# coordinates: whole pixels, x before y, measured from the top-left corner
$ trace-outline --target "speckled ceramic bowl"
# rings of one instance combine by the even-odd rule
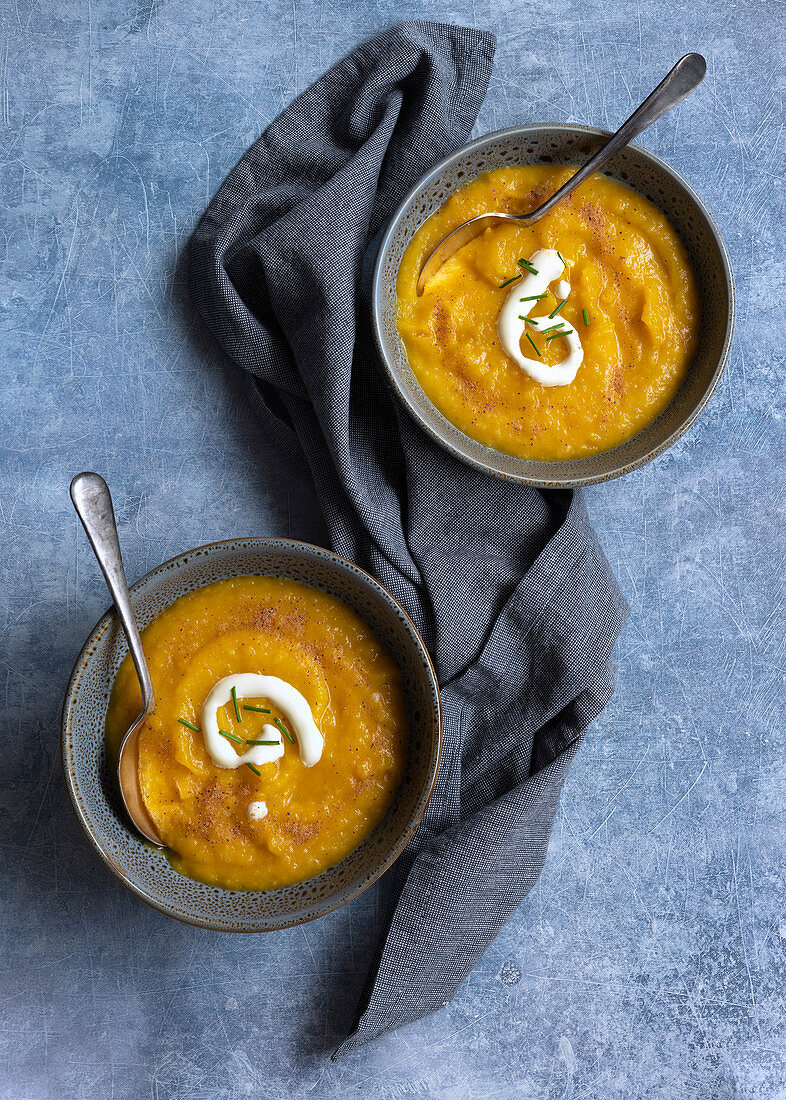
[[[89,637],[75,665],[65,697],[62,720],[62,756],[68,790],[78,818],[95,850],[113,873],[135,894],[162,912],[192,924],[216,930],[257,933],[307,922],[340,907],[366,889],[395,861],[413,835],[426,808],[437,773],[441,739],[441,714],[437,680],[429,656],[412,622],[387,591],[362,570],[326,550],[307,544],[280,539],[246,538],[210,544],[173,558],[145,576],[131,588],[132,605],[141,628],[179,597],[215,580],[250,574],[283,576],[324,589],[356,611],[377,634],[399,666],[411,727],[405,775],[385,817],[360,847],[331,869],[303,883],[278,890],[259,892],[233,891],[198,883],[175,872],[163,853],[144,842],[126,821],[104,749],[104,724],[112,683],[128,646],[113,610],[104,615]]]
[[[640,146],[629,145],[606,166],[605,173],[640,192],[666,214],[684,241],[697,277],[702,311],[698,347],[681,388],[668,408],[650,425],[626,443],[602,454],[564,462],[529,461],[498,452],[468,437],[442,415],[423,392],[412,371],[396,327],[395,294],[399,263],[414,232],[454,191],[482,173],[498,167],[526,164],[578,164],[590,157],[610,135],[606,131],[578,125],[520,126],[485,135],[438,164],[406,196],[381,240],[373,278],[372,317],[377,343],[392,385],[407,409],[427,432],[455,456],[495,476],[544,487],[569,487],[609,480],[633,470],[652,460],[680,437],[704,407],[717,386],[730,352],[735,308],[733,280],[726,247],[714,221],[692,188],[664,162]]]

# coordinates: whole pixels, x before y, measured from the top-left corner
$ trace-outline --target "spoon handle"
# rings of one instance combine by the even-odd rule
[[[96,473],[84,472],[75,476],[70,487],[71,498],[99,564],[116,607],[126,636],[142,690],[144,711],[152,710],[155,704],[153,686],[143,648],[140,634],[131,605],[127,582],[124,570],[110,491],[104,479]]]
[[[637,136],[694,90],[706,75],[706,59],[699,53],[689,53],[679,60],[664,79],[617,131],[569,180],[532,214],[537,214],[538,218],[545,214]]]

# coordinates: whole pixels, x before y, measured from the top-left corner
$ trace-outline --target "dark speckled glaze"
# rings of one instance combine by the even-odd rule
[[[441,714],[437,681],[429,656],[412,622],[386,590],[358,567],[319,547],[293,541],[252,537],[210,544],[182,554],[151,571],[131,588],[132,603],[141,629],[179,597],[215,580],[250,574],[283,576],[323,589],[353,608],[378,635],[400,668],[410,724],[408,757],[404,777],[387,814],[369,837],[338,865],[301,884],[266,892],[231,891],[193,881],[175,872],[162,852],[151,847],[125,822],[104,747],[104,724],[112,684],[127,647],[114,611],[106,613],[89,637],[74,667],[65,697],[62,719],[62,756],[68,790],[77,816],[96,851],[114,874],[138,896],[161,911],[189,923],[212,929],[237,932],[270,931],[306,922],[334,910],[362,892],[394,862],[416,830],[428,802],[437,773],[441,738]]]
[[[653,423],[622,445],[601,454],[564,462],[529,461],[496,451],[468,437],[442,415],[424,394],[412,371],[394,321],[396,280],[401,258],[414,232],[453,192],[487,170],[510,165],[582,163],[609,137],[608,131],[578,125],[520,126],[488,134],[448,157],[428,173],[404,199],[381,240],[373,278],[372,317],[377,344],[391,382],[401,401],[423,428],[455,456],[495,476],[544,487],[568,487],[605,481],[625,474],[652,460],[681,436],[705,406],[721,378],[731,346],[735,308],[733,280],[727,250],[717,226],[697,195],[675,171],[641,146],[629,145],[606,166],[605,172],[645,196],[667,215],[685,244],[697,277],[702,312],[698,345],[684,381],[673,401]]]

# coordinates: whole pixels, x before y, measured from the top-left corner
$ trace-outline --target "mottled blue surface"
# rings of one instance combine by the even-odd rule
[[[423,4],[406,1],[220,0],[60,0],[55,5],[3,0],[0,57],[0,325],[3,403],[0,586],[2,666],[0,1092],[12,1100],[75,1097],[85,1100],[236,1100],[241,1097],[652,1098],[785,1097],[786,848],[783,686],[783,154],[783,7],[774,0],[628,2],[484,0]],[[449,1007],[335,1065],[326,1054],[349,1023],[381,911],[379,889],[314,925],[262,937],[239,938],[182,927],[134,899],[97,863],[69,808],[58,761],[58,710],[72,661],[108,598],[66,495],[70,476],[84,467],[103,471],[115,493],[130,576],[196,543],[235,535],[276,534],[325,541],[318,510],[303,470],[286,464],[250,417],[238,378],[205,339],[188,306],[177,261],[195,219],[242,150],[291,97],[359,38],[405,14],[488,26],[499,35],[496,69],[477,132],[525,121],[577,121],[614,127],[687,49],[705,52],[710,70],[700,92],[643,138],[692,182],[717,216],[730,248],[739,292],[739,327],[728,373],[707,412],[674,450],[637,474],[588,493],[595,522],[633,610],[619,648],[618,694],[588,738],[567,783],[547,866],[538,886]]]

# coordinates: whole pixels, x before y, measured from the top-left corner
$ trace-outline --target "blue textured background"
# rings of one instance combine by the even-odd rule
[[[4,0],[0,53],[0,303],[3,393],[0,634],[2,649],[0,1083],[3,1097],[153,1100],[318,1097],[577,1098],[773,1098],[786,1096],[783,641],[783,116],[783,6],[773,0],[627,2],[456,0],[453,4],[360,0],[349,9],[336,0],[57,1]],[[587,493],[600,536],[633,609],[620,646],[617,696],[590,734],[567,782],[547,866],[537,888],[448,1008],[333,1066],[326,1054],[349,1022],[379,918],[378,890],[313,925],[263,937],[240,938],[181,927],[133,898],[98,864],[69,809],[60,770],[57,715],[71,663],[108,598],[66,495],[69,478],[83,467],[101,470],[114,488],[129,574],[134,579],[165,558],[207,540],[252,533],[326,538],[305,472],[285,464],[249,416],[238,380],[201,333],[188,305],[177,261],[195,219],[240,153],[294,95],[361,37],[406,14],[487,26],[499,35],[496,69],[477,132],[520,122],[575,120],[614,128],[687,49],[704,51],[710,67],[702,89],[642,141],[684,173],[716,214],[731,250],[739,294],[739,328],[728,372],[707,412],[674,450],[637,474]]]

